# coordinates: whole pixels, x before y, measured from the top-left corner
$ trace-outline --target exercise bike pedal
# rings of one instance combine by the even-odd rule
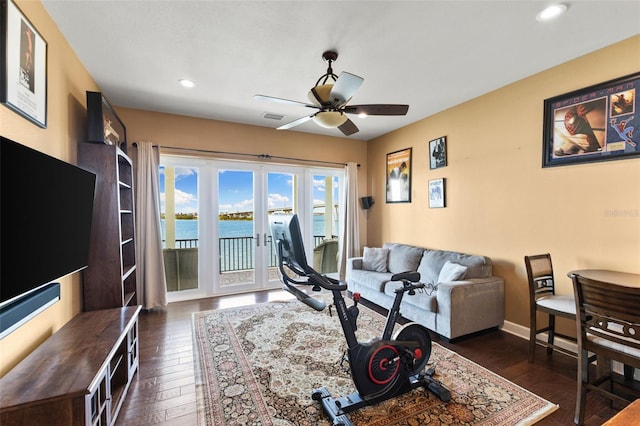
[[[367,405],[366,401],[356,392],[347,396],[334,398],[331,395],[327,388],[323,387],[314,390],[312,393],[312,399],[321,402],[325,413],[331,422],[332,426],[353,426],[346,414],[359,409]]]

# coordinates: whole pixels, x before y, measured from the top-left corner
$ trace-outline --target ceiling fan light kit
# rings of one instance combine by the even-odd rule
[[[322,57],[328,64],[327,72],[318,79],[314,87],[309,90],[308,97],[310,103],[301,102],[261,95],[255,95],[254,98],[282,104],[297,105],[320,110],[317,112],[297,119],[278,128],[278,130],[290,129],[311,120],[323,128],[338,128],[344,135],[349,136],[359,131],[356,125],[345,114],[355,114],[360,116],[377,115],[406,115],[409,105],[382,104],[356,105],[346,106],[363,82],[363,78],[344,71],[337,76],[333,73],[332,62],[336,60],[339,55],[334,51],[325,51]]]
[[[313,117],[313,121],[320,126],[326,128],[335,128],[340,126],[345,123],[349,119],[346,115],[341,112],[337,111],[323,111],[316,113]]]

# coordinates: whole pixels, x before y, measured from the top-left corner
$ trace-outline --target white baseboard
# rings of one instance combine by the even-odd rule
[[[516,336],[528,341],[529,339],[529,328],[506,320],[500,330]],[[555,344],[562,348],[577,354],[577,343],[561,338],[555,337]],[[613,371],[619,374],[623,374],[623,364],[615,361],[613,363]],[[634,375],[634,380],[640,380],[640,369],[636,369]],[[547,333],[541,333],[540,335],[543,340],[547,338]]]

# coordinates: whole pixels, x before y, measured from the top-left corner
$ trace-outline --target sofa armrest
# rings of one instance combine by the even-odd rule
[[[474,278],[452,282],[443,282],[438,285],[437,300],[438,314],[450,319],[451,337],[463,335],[473,331],[496,326],[501,326],[504,320],[504,279],[493,276],[483,278]]]
[[[490,276],[485,278],[474,278],[451,282],[443,282],[438,284],[437,291],[438,305],[447,305],[451,306],[453,297],[462,297],[458,302],[463,302],[466,297],[479,298],[490,297],[494,298],[497,296],[504,301],[504,279],[494,276]]]
[[[348,258],[346,264],[347,270],[346,268],[346,273],[345,277],[348,282],[349,280],[351,271],[354,270],[362,270],[362,263],[363,257],[355,257],[351,258]]]

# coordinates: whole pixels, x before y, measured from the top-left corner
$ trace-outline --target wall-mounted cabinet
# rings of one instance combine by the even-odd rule
[[[97,174],[97,179],[88,267],[83,272],[84,311],[137,305],[136,284],[135,222],[132,163],[130,159],[121,149],[114,145],[87,143],[80,143],[78,153],[78,165]]]

